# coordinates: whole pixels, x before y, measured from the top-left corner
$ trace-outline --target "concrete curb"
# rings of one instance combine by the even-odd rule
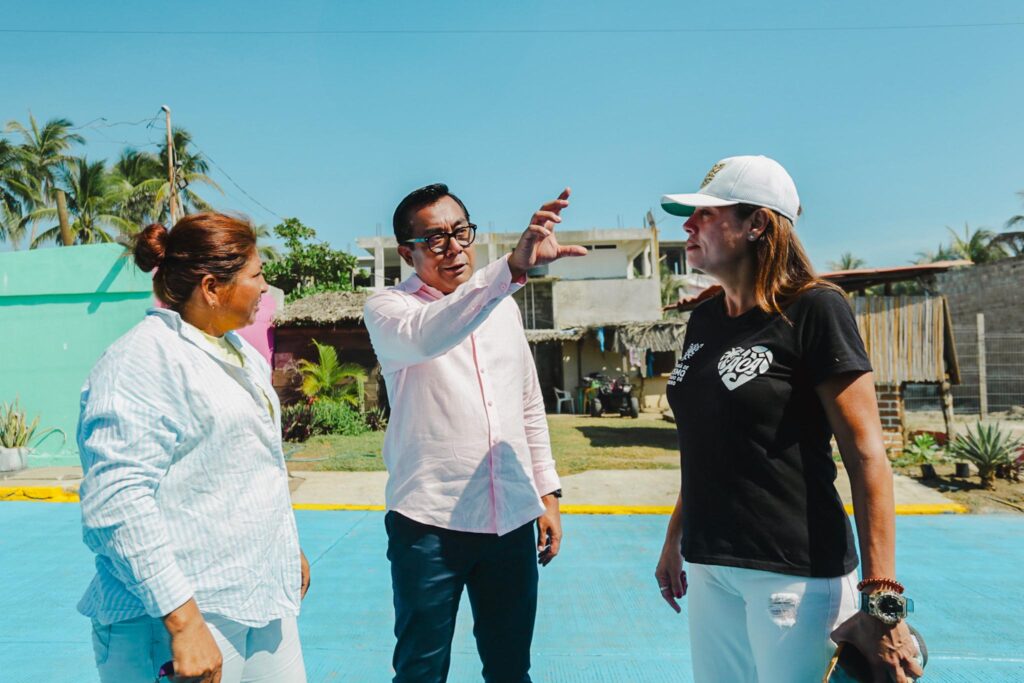
[[[26,487],[0,487],[0,501],[28,501],[62,503],[70,503],[79,502],[78,492],[60,487],[28,486]],[[673,511],[673,506],[625,505],[578,505],[568,504],[561,507],[561,512],[565,514],[594,515],[668,515]],[[896,505],[896,515],[904,515],[964,514],[968,512],[968,508],[960,503],[945,503],[915,504]],[[354,511],[384,511],[386,506],[380,505],[326,503],[297,503],[292,506],[294,510],[327,511],[349,510]],[[852,514],[853,510],[852,505],[845,505],[847,514]]]

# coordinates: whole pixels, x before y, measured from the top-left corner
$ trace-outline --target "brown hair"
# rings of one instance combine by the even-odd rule
[[[188,215],[179,220],[169,232],[162,224],[149,225],[135,237],[133,250],[134,260],[144,273],[156,269],[153,279],[154,292],[158,299],[172,309],[180,310],[206,275],[211,275],[220,283],[230,283],[253,255],[256,247],[256,236],[250,222],[239,218],[218,213],[207,212]]]
[[[753,244],[756,254],[756,274],[754,290],[755,301],[758,308],[767,313],[774,313],[786,318],[783,309],[797,297],[813,288],[828,288],[842,293],[841,289],[834,284],[817,276],[809,259],[795,232],[792,221],[773,210],[749,204],[739,204],[734,207],[739,220],[746,220],[758,210],[764,208],[768,218],[767,226],[759,238]]]

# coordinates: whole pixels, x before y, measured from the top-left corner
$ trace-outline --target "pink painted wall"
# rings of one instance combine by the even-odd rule
[[[275,297],[269,292],[262,296],[255,322],[251,325],[238,331],[241,336],[252,345],[264,356],[268,363],[272,363],[273,347],[273,327],[272,320],[277,308]]]

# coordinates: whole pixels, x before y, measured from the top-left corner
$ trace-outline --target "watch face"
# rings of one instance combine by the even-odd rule
[[[887,614],[898,614],[902,612],[902,601],[891,595],[882,595],[878,601],[878,610]]]
[[[889,592],[884,592],[871,596],[872,610],[875,616],[887,623],[894,624],[905,616],[904,610],[905,604],[904,599],[897,594]]]

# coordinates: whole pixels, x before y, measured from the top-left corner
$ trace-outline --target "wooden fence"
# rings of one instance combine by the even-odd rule
[[[860,332],[864,340],[874,372],[875,383],[900,385],[906,382],[940,383],[948,379],[955,384],[960,380],[946,301],[944,297],[900,296],[886,297],[852,297],[852,304]]]

